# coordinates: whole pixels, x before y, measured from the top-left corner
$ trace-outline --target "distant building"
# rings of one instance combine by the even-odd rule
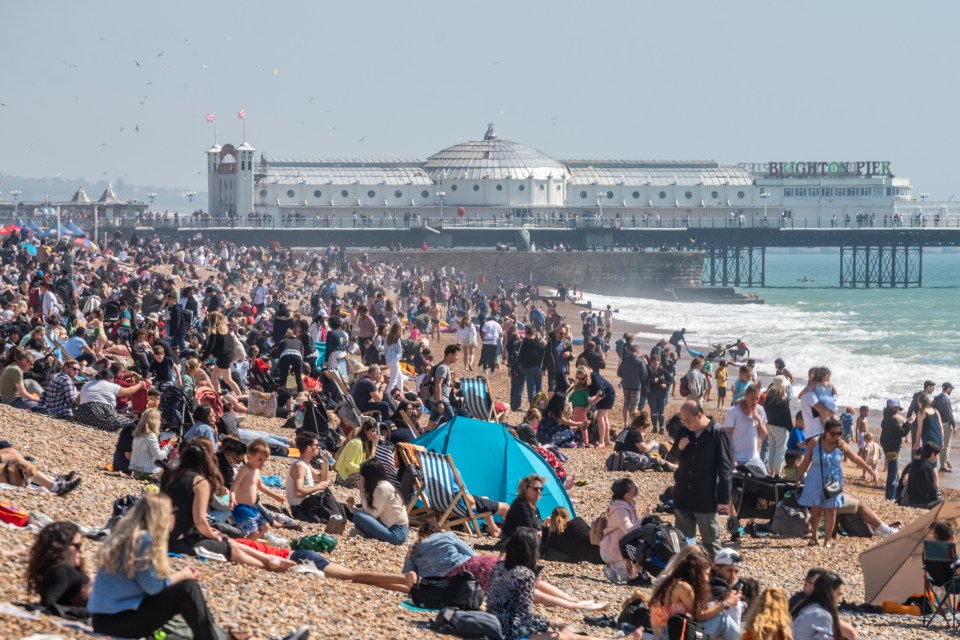
[[[736,219],[781,218],[827,226],[834,220],[872,217],[878,225],[896,215],[960,216],[960,204],[925,202],[913,199],[909,179],[894,176],[888,161],[838,162],[780,162],[727,165],[704,161],[558,160],[528,146],[499,138],[490,124],[483,138],[448,147],[424,160],[378,160],[336,159],[312,161],[254,158],[254,148],[247,143],[212,147],[207,153],[209,212],[214,218],[229,216],[241,225],[253,215],[272,224],[282,225],[293,219],[312,220],[340,218],[436,218],[499,219],[619,218],[627,225],[636,219],[714,223]]]

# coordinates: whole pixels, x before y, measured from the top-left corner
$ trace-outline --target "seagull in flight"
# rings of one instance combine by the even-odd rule
[[[139,125],[136,125],[135,127],[135,131],[139,134],[140,132]]]
[[[367,136],[362,136],[364,137],[360,138],[358,142],[361,143],[367,139]]]
[[[141,68],[141,63],[140,65],[139,61],[135,60],[135,65],[139,68]]]
[[[160,57],[164,55],[165,51],[164,50],[160,50],[162,51],[158,53],[156,57]]]

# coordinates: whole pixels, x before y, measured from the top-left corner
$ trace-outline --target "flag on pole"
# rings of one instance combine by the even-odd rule
[[[245,109],[240,109],[237,114],[238,119],[242,119],[241,120],[245,118]]]
[[[209,122],[215,122],[216,120],[216,113],[214,112],[212,113],[208,113],[205,117],[206,121]]]

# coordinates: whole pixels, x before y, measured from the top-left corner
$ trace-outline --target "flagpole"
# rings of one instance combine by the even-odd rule
[[[215,118],[213,122],[214,126],[214,145],[218,144],[217,143],[217,124]]]

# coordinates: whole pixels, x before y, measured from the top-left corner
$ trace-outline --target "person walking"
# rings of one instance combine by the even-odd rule
[[[680,414],[683,424],[668,458],[679,465],[674,473],[675,484],[673,493],[676,526],[688,538],[694,538],[699,528],[703,545],[712,559],[721,547],[720,542],[721,528],[717,512],[730,502],[732,475],[732,454],[728,435],[713,419],[705,415],[701,406],[695,401],[687,401],[681,406]]]
[[[940,471],[949,473],[953,471],[952,465],[949,460],[949,449],[952,437],[956,430],[956,424],[954,419],[950,397],[952,391],[954,387],[951,382],[943,382],[941,393],[934,398],[932,406],[940,416],[942,425],[943,439],[942,448],[940,454]]]
[[[911,433],[911,427],[900,413],[901,409],[899,399],[891,398],[886,401],[881,424],[880,444],[886,459],[886,468],[887,472],[885,490],[885,496],[887,500],[894,500],[896,496],[896,487],[899,476],[899,454],[905,439]]]
[[[570,363],[574,358],[572,342],[566,334],[566,326],[559,326],[551,333],[544,351],[542,366],[543,371],[547,374],[548,384],[548,391],[553,392],[565,393],[569,385],[567,378]]]
[[[787,377],[782,375],[776,375],[767,390],[764,402],[764,408],[767,418],[767,436],[769,443],[768,470],[771,475],[779,476],[784,462],[787,442],[793,423],[788,391],[789,387],[789,381]]]
[[[707,378],[704,372],[704,359],[701,357],[695,357],[691,362],[689,370],[684,376],[687,380],[687,385],[688,393],[686,397],[699,403],[703,398],[707,390]]]

